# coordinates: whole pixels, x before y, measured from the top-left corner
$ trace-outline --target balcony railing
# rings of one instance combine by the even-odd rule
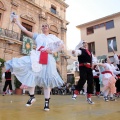
[[[28,1],[35,2],[35,0],[34,0],[30,0]]]
[[[15,39],[19,40],[19,33],[15,32],[11,30],[0,28],[0,36],[3,36]]]

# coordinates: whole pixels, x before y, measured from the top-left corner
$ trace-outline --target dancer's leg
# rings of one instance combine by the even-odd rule
[[[49,106],[50,96],[51,88],[44,88],[44,92],[45,102],[44,110],[46,111],[49,111]]]
[[[108,98],[109,90],[110,92],[109,88],[105,90],[104,91],[104,99],[107,103],[109,101]]]
[[[34,96],[34,93],[35,87],[28,87],[29,94],[30,98],[26,104],[26,106],[31,106],[32,104],[32,102],[33,104],[36,100]]]

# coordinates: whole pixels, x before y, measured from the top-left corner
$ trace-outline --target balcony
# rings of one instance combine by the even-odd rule
[[[19,40],[19,33],[15,32],[11,30],[0,28],[0,36],[8,37],[14,39]]]
[[[31,2],[35,2],[35,0],[28,0]]]

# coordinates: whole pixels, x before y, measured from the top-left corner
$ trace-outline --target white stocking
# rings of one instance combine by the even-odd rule
[[[23,89],[23,94],[25,94],[26,89]]]
[[[51,88],[44,88],[44,97],[47,99],[51,98],[50,97]]]
[[[26,88],[28,89],[30,95],[34,95],[34,93],[35,87],[30,87]]]
[[[84,85],[84,93],[87,93],[87,81]]]
[[[110,97],[113,97],[113,95],[114,94],[110,93]]]
[[[75,94],[72,96],[76,98],[78,96]]]
[[[108,96],[109,92],[109,89],[106,89],[104,92],[104,96]]]

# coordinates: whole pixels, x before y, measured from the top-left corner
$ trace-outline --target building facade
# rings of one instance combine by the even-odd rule
[[[14,12],[18,15],[18,18],[23,26],[27,29],[32,32],[35,32],[42,33],[41,28],[42,24],[44,23],[48,23],[50,26],[50,33],[51,33],[62,39],[65,44],[66,44],[66,34],[68,21],[66,21],[66,10],[68,6],[64,1],[65,0],[0,0],[0,58],[1,58],[5,60],[9,60],[13,58],[14,57],[20,57],[26,55],[21,52],[22,51],[23,43],[23,37],[24,33],[19,29],[17,25],[16,25],[10,21],[10,15],[13,11]],[[65,49],[64,51],[63,51],[56,57],[58,58],[57,63],[58,68],[61,75],[64,81],[68,80],[67,79],[67,61],[65,53]]]
[[[120,12],[118,13],[117,13],[101,18],[84,24],[80,25],[77,26],[78,30],[79,28],[81,33],[81,38],[82,40],[86,40],[88,42],[88,46],[90,51],[96,54],[96,56],[101,56],[106,55],[111,57],[112,60],[113,52],[111,51],[113,51],[110,46],[111,42],[112,44],[114,49],[116,53],[116,54],[120,54],[120,45],[119,47],[120,41],[120,33],[119,35],[120,27]]]

